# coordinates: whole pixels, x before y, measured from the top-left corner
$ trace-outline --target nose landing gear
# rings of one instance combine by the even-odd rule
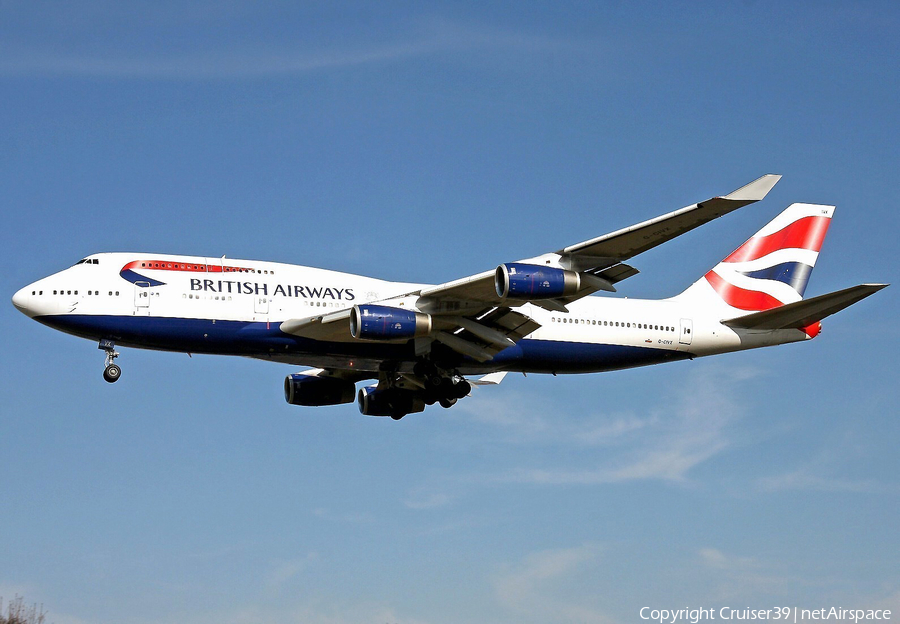
[[[98,348],[104,350],[106,354],[105,367],[103,374],[103,379],[109,383],[113,383],[119,379],[121,375],[121,368],[113,362],[120,355],[115,349],[114,343],[110,340],[105,339],[100,341]]]

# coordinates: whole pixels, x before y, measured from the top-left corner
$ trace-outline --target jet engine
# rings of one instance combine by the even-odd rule
[[[290,374],[285,379],[284,388],[286,401],[290,404],[305,406],[322,406],[349,403],[354,400],[355,390],[355,384],[347,380],[336,377],[324,377],[302,374]]]
[[[392,388],[379,391],[376,386],[368,386],[360,389],[357,398],[360,412],[365,415],[378,416],[390,416],[395,419],[401,418],[407,414],[421,412],[425,409],[425,401],[417,392]]]
[[[506,263],[497,267],[495,274],[495,286],[498,297],[504,298],[534,300],[543,299],[550,299],[575,294],[581,287],[581,277],[579,273],[563,269],[545,266],[516,263]]]
[[[350,326],[350,331],[353,338],[372,340],[385,340],[408,339],[423,336],[429,334],[432,328],[432,320],[430,315],[410,310],[378,305],[363,304],[355,306],[351,309]]]

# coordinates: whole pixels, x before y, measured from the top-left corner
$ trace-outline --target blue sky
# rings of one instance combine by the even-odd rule
[[[279,260],[408,281],[441,282],[554,249],[723,193],[770,172],[786,176],[765,200],[634,259],[642,273],[622,285],[620,296],[666,298],[686,287],[792,201],[836,204],[836,216],[807,293],[812,296],[863,282],[897,282],[898,18],[896,3],[719,3],[661,6],[657,3],[193,3],[5,3],[0,6],[0,193],[4,207],[0,285],[6,294],[97,251],[150,251]],[[896,285],[828,321],[820,338],[805,344],[594,376],[510,378],[446,411],[433,408],[398,422],[360,416],[353,405],[310,410],[284,404],[281,381],[293,368],[255,361],[124,350],[120,383],[102,382],[102,354],[89,342],[55,333],[0,305],[3,334],[0,595],[42,602],[56,623],[244,623],[633,622],[640,608],[818,606],[900,609],[897,367]]]

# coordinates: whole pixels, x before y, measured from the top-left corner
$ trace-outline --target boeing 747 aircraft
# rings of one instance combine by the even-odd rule
[[[112,383],[120,377],[117,346],[181,352],[243,356],[314,368],[286,376],[284,386],[287,403],[304,406],[326,406],[358,401],[361,413],[398,419],[436,403],[448,408],[470,393],[472,384],[497,384],[508,371],[558,374],[608,371],[812,339],[821,331],[820,320],[884,288],[887,284],[864,284],[808,299],[802,298],[834,211],[834,206],[794,203],[682,293],[665,300],[637,300],[588,295],[616,291],[615,285],[639,272],[624,261],[736,209],[764,198],[781,176],[767,175],[727,195],[716,197],[636,225],[536,257],[500,265],[495,269],[439,285],[400,283],[315,268],[268,262],[140,253],[100,253],[83,258],[73,266],[29,285],[15,293],[12,303],[26,315],[52,328],[95,341],[106,354],[105,380]],[[357,382],[376,380],[357,391]]]

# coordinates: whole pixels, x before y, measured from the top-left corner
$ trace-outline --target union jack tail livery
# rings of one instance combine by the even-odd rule
[[[834,212],[834,206],[796,203],[790,206],[684,292],[679,298],[697,299],[714,306],[730,308],[732,315],[769,310],[802,300],[810,275],[815,264]]]

